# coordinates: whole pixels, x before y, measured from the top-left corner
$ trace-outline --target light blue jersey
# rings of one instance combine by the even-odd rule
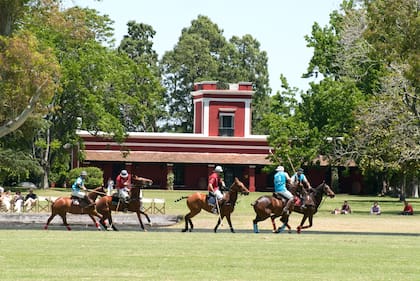
[[[281,171],[278,171],[274,176],[274,188],[275,192],[283,192],[287,190],[286,185],[286,179],[287,181],[286,173]]]
[[[72,187],[72,191],[74,192],[78,192],[80,191],[80,187],[83,186],[84,186],[84,180],[80,175],[80,178],[79,176],[73,184]]]

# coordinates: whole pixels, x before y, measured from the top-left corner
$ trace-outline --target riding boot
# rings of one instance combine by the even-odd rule
[[[289,214],[289,210],[291,206],[292,202],[293,204],[293,199],[289,199],[286,204],[286,205],[283,209],[283,213],[288,214]]]

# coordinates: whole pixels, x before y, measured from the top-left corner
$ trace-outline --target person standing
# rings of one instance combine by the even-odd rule
[[[130,192],[131,186],[131,175],[128,174],[127,170],[122,170],[116,179],[116,185],[118,192],[119,197],[123,202],[128,204],[130,199],[129,190]]]
[[[219,200],[218,201],[223,199],[223,195],[220,189],[220,187],[225,187],[225,183],[221,177],[222,172],[223,174],[223,170],[221,166],[216,166],[212,173],[210,175],[208,179],[209,204],[213,207],[212,211],[213,213],[217,213],[217,204],[216,200]],[[224,204],[221,200],[220,205]]]
[[[114,186],[114,182],[111,177],[109,177],[107,183],[107,195],[110,196],[112,195],[113,190]]]
[[[289,214],[289,209],[293,207],[293,196],[291,192],[287,189],[286,184],[286,183],[291,181],[290,177],[287,172],[284,171],[284,167],[279,165],[276,169],[277,172],[274,176],[274,190],[278,195],[275,197],[279,198],[284,197],[287,199],[287,203],[283,209],[283,213],[288,214]]]

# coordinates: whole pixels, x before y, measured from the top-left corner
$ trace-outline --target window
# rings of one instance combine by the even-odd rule
[[[219,113],[219,136],[234,136],[234,113]]]

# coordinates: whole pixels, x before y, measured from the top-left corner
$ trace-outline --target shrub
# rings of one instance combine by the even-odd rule
[[[79,168],[76,168],[71,170],[68,175],[68,180],[71,186],[73,184],[77,177],[79,177],[82,171],[86,171],[88,175],[86,179],[85,184],[87,188],[95,188],[99,186],[103,185],[103,171],[100,169],[96,167],[83,167]]]

